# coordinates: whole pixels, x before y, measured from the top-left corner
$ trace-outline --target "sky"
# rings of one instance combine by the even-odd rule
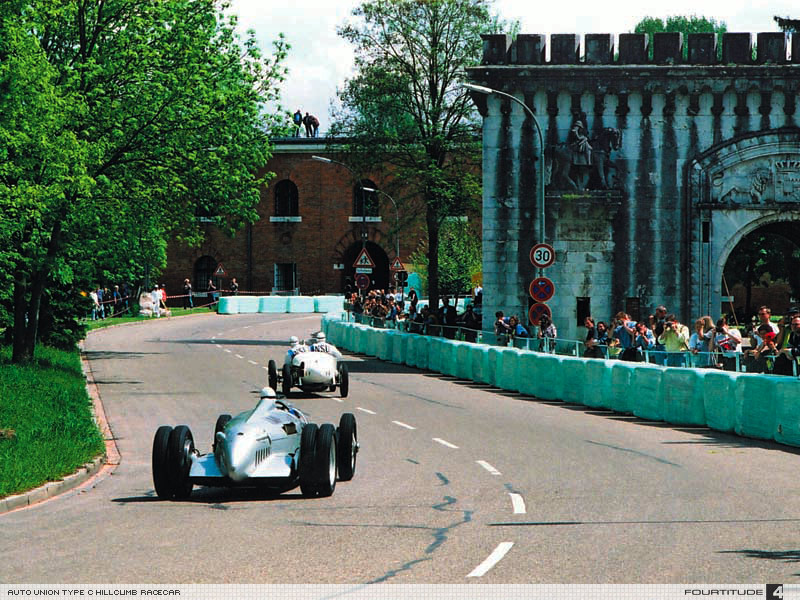
[[[292,112],[298,108],[316,115],[321,120],[320,133],[326,132],[331,101],[335,100],[337,89],[353,72],[353,57],[350,45],[336,34],[337,26],[352,18],[351,11],[359,3],[354,0],[305,0],[301,3],[273,0],[231,0],[231,11],[238,14],[242,31],[253,29],[263,50],[268,50],[281,31],[292,46],[285,64],[289,69],[289,74],[281,89],[282,106]],[[779,31],[772,17],[776,15],[800,18],[800,4],[795,0],[671,0],[667,2],[612,0],[571,0],[567,5],[533,0],[494,0],[495,10],[503,19],[520,21],[520,33],[538,34],[561,33],[623,33],[632,31],[637,22],[646,16],[665,18],[674,15],[697,15],[725,22],[729,32],[756,32]]]

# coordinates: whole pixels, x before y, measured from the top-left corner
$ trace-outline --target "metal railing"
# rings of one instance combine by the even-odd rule
[[[405,319],[397,320],[349,312],[346,313],[347,321],[366,325],[378,329],[391,329],[404,332],[469,342],[516,348],[565,356],[584,357],[588,348],[583,341],[559,338],[543,338],[521,337],[508,334],[496,334],[492,331],[479,330],[462,326],[451,326],[436,324],[426,324]],[[775,360],[766,359],[766,370],[749,371],[755,364],[741,352],[670,352],[658,350],[640,350],[631,361],[666,366],[698,368],[715,368],[738,372],[764,372],[771,375]],[[623,351],[621,347],[597,345],[595,358],[619,359]],[[792,362],[793,376],[800,374],[800,356]]]

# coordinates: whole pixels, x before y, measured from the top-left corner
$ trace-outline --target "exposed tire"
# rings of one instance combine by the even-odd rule
[[[278,377],[278,372],[276,362],[273,360],[268,360],[268,386],[275,391],[277,391]]]
[[[283,395],[288,397],[293,383],[292,379],[292,375],[291,366],[285,363],[282,368],[282,391]]]
[[[311,497],[316,496],[316,489],[314,477],[315,458],[316,450],[316,438],[318,430],[317,425],[313,423],[308,423],[303,428],[301,433],[300,450],[300,455],[298,463],[298,472],[301,491],[304,496]]]
[[[216,433],[223,431],[226,424],[231,420],[232,416],[229,414],[220,414],[215,424],[213,439],[212,444],[212,452],[215,452],[217,443],[216,438]]]
[[[189,473],[191,465],[191,456],[195,449],[192,435],[190,429],[184,425],[179,425],[169,434],[168,449],[168,461],[173,487],[173,494],[175,499],[187,499],[191,493],[193,485],[189,478]]]
[[[336,483],[337,462],[336,458],[337,454],[336,435],[335,428],[331,423],[321,425],[316,435],[315,470],[316,485],[317,493],[322,497],[332,496]]]
[[[159,427],[156,432],[154,438],[152,452],[152,470],[154,486],[157,496],[162,499],[171,499],[174,495],[174,490],[171,479],[169,470],[168,453],[168,441],[173,428],[165,425]]]
[[[349,392],[349,371],[346,363],[340,362],[338,366],[340,383],[339,384],[340,392],[340,396],[343,398],[347,397]]]
[[[337,464],[340,481],[350,481],[354,475],[356,464],[356,457],[358,449],[357,434],[357,428],[355,416],[351,413],[343,413],[340,419],[337,435]]]

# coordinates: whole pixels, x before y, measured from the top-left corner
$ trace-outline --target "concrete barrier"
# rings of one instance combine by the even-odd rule
[[[379,353],[379,340],[385,336],[385,330],[382,330],[369,328],[367,331],[365,352],[368,356],[377,357]]]
[[[518,392],[519,359],[521,350],[511,347],[502,349],[502,360],[497,372],[497,386],[505,390]]]
[[[561,362],[562,375],[564,382],[563,387],[562,400],[578,404],[585,405],[584,397],[586,386],[586,366],[587,360],[582,358],[563,356]]]
[[[776,422],[776,376],[753,374],[739,374],[736,388],[738,411],[734,430],[737,434],[748,437],[771,440],[775,438]]]
[[[409,340],[412,334],[402,333],[396,333],[394,339],[392,350],[392,362],[399,364],[406,364],[407,360],[406,360],[408,340]]]
[[[219,299],[217,306],[217,310],[218,314],[239,314],[238,301],[238,297],[232,296],[227,296]]]
[[[536,387],[537,391],[535,395],[540,398],[550,400],[562,400],[563,396],[565,377],[562,371],[562,357],[557,355],[545,354],[540,354],[540,362],[538,384]]]
[[[431,371],[442,373],[444,372],[443,365],[443,353],[446,340],[438,337],[432,337],[429,339],[428,350],[429,354],[428,359],[428,367]]]
[[[634,369],[631,380],[631,393],[633,394],[632,411],[634,415],[643,419],[658,421],[664,420],[662,383],[663,369],[657,366],[641,364]]]
[[[488,352],[487,371],[485,375],[486,383],[499,387],[499,379],[502,373],[503,348],[491,346]]]
[[[523,394],[531,396],[536,396],[539,390],[541,358],[542,355],[532,352],[525,351],[519,356],[518,363],[519,374],[517,378],[517,391]]]
[[[586,362],[584,370],[584,381],[583,404],[589,407],[611,409],[612,401],[612,369],[614,361],[603,359],[584,359]]]
[[[457,342],[453,340],[445,340],[442,350],[442,367],[441,372],[452,377],[458,377],[458,369]]]
[[[706,425],[712,429],[724,432],[734,432],[736,420],[739,413],[738,401],[736,391],[738,377],[737,373],[714,370],[707,371],[703,379],[703,397]]]
[[[613,364],[612,368],[611,389],[610,398],[612,410],[622,413],[632,413],[634,394],[632,383],[633,374],[636,368],[636,363],[625,362],[617,360],[610,360]]]
[[[397,334],[394,330],[388,330],[380,337],[378,344],[378,358],[384,361],[392,361],[394,340]]]
[[[284,296],[268,296],[264,297],[259,297],[259,313],[283,313],[288,312],[288,297]]]
[[[460,379],[469,380],[473,380],[472,362],[470,349],[474,344],[463,342],[452,342],[455,348],[456,368],[455,376]]]
[[[470,348],[469,352],[469,356],[473,381],[486,384],[490,383],[488,376],[489,374],[489,346],[481,344],[467,344]]]
[[[411,338],[407,354],[408,362],[409,366],[413,366],[424,370],[428,370],[429,360],[429,337],[427,336],[414,334]]]
[[[795,446],[800,446],[800,379],[786,377],[778,380],[775,384],[775,441],[784,444]]]
[[[344,296],[313,296],[314,308],[314,312],[319,313],[323,313],[340,312],[344,310]]]
[[[259,297],[253,296],[240,296],[236,298],[238,305],[238,312],[241,314],[253,314],[259,312],[260,305],[260,301]]]
[[[287,310],[291,313],[311,313],[315,312],[315,303],[313,297],[303,296],[287,296]]]
[[[662,385],[663,409],[663,419],[669,423],[681,425],[706,425],[706,419],[704,401],[704,378],[707,371],[697,369],[675,368],[666,368],[663,373]]]

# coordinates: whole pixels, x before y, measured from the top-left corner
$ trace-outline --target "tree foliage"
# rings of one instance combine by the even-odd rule
[[[464,214],[480,197],[480,140],[477,114],[468,96],[459,85],[464,81],[463,68],[480,63],[482,52],[481,34],[510,28],[491,14],[491,0],[365,0],[353,12],[353,20],[338,29],[338,34],[353,44],[355,51],[356,75],[338,92],[342,108],[334,112],[332,134],[348,139],[345,160],[359,172],[388,173],[392,195],[405,206],[404,215],[415,201],[421,201],[418,212],[424,216],[427,230],[428,284],[431,303],[439,302],[439,234],[444,217]]]
[[[439,233],[440,239],[438,260],[440,293],[446,296],[467,296],[473,287],[473,277],[481,273],[482,267],[482,249],[481,232],[471,223],[459,220],[448,220],[443,223]],[[427,285],[428,263],[427,249],[423,248],[412,254],[411,258],[423,283],[423,287]]]
[[[773,16],[774,19],[778,26],[783,32],[788,33],[797,33],[800,29],[800,19],[792,19],[788,17]]]
[[[727,31],[726,22],[700,16],[693,15],[689,16],[671,16],[664,19],[650,16],[643,18],[634,28],[634,33],[648,33],[649,45],[652,54],[654,33],[669,32],[679,32],[683,34],[685,41],[687,35],[691,33],[716,33],[718,40],[721,40],[721,34]],[[688,45],[684,44],[683,53],[685,59],[688,55]]]
[[[269,153],[268,132],[283,116],[267,114],[263,104],[275,100],[287,49],[282,39],[275,42],[272,57],[263,57],[251,33],[243,40],[235,32],[236,18],[227,14],[227,4],[212,0],[43,0],[34,4],[15,0],[0,5],[0,135],[7,142],[0,152],[0,235],[12,242],[0,252],[0,265],[13,294],[0,297],[8,312],[8,333],[13,337],[15,362],[32,359],[40,323],[58,323],[57,319],[39,319],[44,297],[57,289],[73,299],[73,319],[83,315],[77,291],[104,281],[139,280],[146,265],[157,269],[165,263],[166,240],[171,236],[191,244],[203,237],[195,216],[201,210],[216,216],[217,224],[229,233],[257,218],[258,187],[265,182],[254,177],[254,168],[266,163]]]

